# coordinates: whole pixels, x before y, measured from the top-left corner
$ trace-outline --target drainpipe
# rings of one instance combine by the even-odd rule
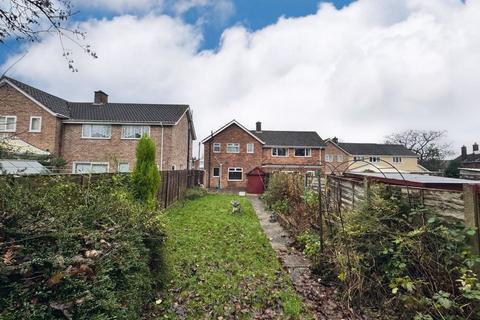
[[[164,127],[162,122],[160,123],[161,127],[161,143],[160,160],[160,171],[163,171],[163,157],[164,139]]]
[[[211,186],[211,158],[212,148],[213,130],[211,133],[211,137],[209,141],[209,146],[208,163],[208,188],[212,187]]]

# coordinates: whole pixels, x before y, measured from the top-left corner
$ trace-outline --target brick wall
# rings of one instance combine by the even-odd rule
[[[349,155],[345,152],[341,150],[338,146],[327,140],[326,145],[324,151],[323,160],[325,161],[324,168],[326,174],[331,174],[335,167],[336,169],[337,167],[336,172],[342,172],[347,168],[349,164],[348,163],[342,164],[338,160],[337,156],[341,155],[342,157],[343,155],[343,161],[348,161],[349,159]],[[326,162],[325,160],[325,156],[329,154],[333,156],[333,161],[331,162]]]
[[[129,163],[130,170],[134,169],[136,146],[139,140],[121,139],[121,135],[122,125],[112,125],[111,134],[111,139],[86,139],[82,138],[82,124],[64,124],[62,155],[68,162],[67,168],[73,171],[73,162],[109,162],[109,172],[117,172],[118,163],[123,162]],[[180,157],[179,153],[173,153],[174,146],[172,143],[175,139],[172,133],[173,127],[163,127],[163,141],[164,147],[162,156],[162,128],[159,126],[150,126],[150,136],[154,141],[156,145],[156,158],[158,165],[163,159],[162,170],[170,170],[175,161],[180,161]],[[186,163],[186,153],[184,156]]]
[[[235,124],[221,132],[211,140],[204,144],[204,156],[205,162],[204,167],[206,171],[206,186],[213,188],[217,187],[219,182],[219,178],[213,177],[213,167],[221,168],[221,184],[222,188],[237,189],[244,189],[247,185],[247,174],[256,167],[260,167],[262,163],[262,147],[261,143]],[[228,167],[238,167],[243,168],[243,181],[228,181]],[[240,143],[240,153],[236,154],[232,154],[226,153],[227,143]],[[213,149],[213,143],[221,143],[221,153],[216,153],[210,152],[210,144]],[[247,153],[247,143],[254,143],[254,154]]]
[[[321,165],[321,149],[311,149],[311,157],[295,157],[295,148],[288,148],[288,156],[284,157],[280,157],[272,156],[272,148],[263,148],[263,157],[262,164],[266,166],[263,171],[270,172],[283,168],[283,170],[300,171],[298,172],[309,171],[313,171],[320,170],[317,168],[312,168],[312,167]],[[300,168],[303,166],[308,166],[305,168]],[[276,168],[273,166],[279,166]]]
[[[171,129],[168,133],[170,135],[168,144],[164,144],[166,149],[164,162],[165,168],[171,169],[174,164],[177,170],[186,170],[188,166],[187,156],[191,159],[191,154],[192,146],[191,135],[189,139],[189,123],[187,114],[184,114],[182,118],[179,120],[178,124]],[[188,142],[190,138],[190,143]]]
[[[20,139],[42,150],[57,154],[59,153],[61,129],[61,120],[57,118],[9,85],[7,84],[0,87],[0,115],[5,116],[5,115],[16,116],[17,118],[16,133],[7,133],[8,136],[14,135]],[[41,126],[41,132],[29,132],[31,116],[38,116],[42,117]]]

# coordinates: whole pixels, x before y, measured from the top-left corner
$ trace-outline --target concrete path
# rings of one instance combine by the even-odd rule
[[[296,290],[302,297],[305,303],[311,310],[317,319],[330,319],[334,320],[345,319],[361,319],[354,315],[352,311],[347,308],[340,302],[336,298],[336,289],[322,285],[314,275],[310,271],[311,262],[305,255],[291,246],[294,241],[278,222],[270,222],[270,212],[266,211],[263,203],[257,196],[249,195],[248,197],[257,215],[264,232],[270,241],[272,246],[284,268],[288,273]]]

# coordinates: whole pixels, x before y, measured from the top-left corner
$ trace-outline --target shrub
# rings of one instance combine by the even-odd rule
[[[304,176],[299,174],[278,172],[280,173],[275,173],[270,177],[266,191],[263,196],[263,199],[269,207],[280,213],[288,213],[291,204],[300,203],[305,190],[304,183]]]
[[[136,148],[136,162],[132,177],[133,179],[134,192],[137,199],[147,204],[148,207],[153,208],[155,207],[156,203],[157,192],[160,185],[160,174],[155,160],[156,150],[154,141],[147,136],[143,136],[139,141]]]
[[[5,320],[16,319],[139,319],[143,308],[153,297],[154,287],[161,285],[161,250],[164,236],[161,216],[135,201],[129,192],[127,177],[114,176],[112,180],[102,181],[86,186],[77,185],[58,178],[49,178],[45,181],[26,179],[20,181],[0,179],[0,268],[0,318]]]
[[[480,260],[471,253],[465,237],[473,231],[466,228],[463,222],[448,219],[422,209],[411,209],[394,190],[373,186],[369,198],[359,209],[343,214],[344,218],[343,228],[337,224],[333,238],[327,238],[327,249],[321,257],[333,264],[339,279],[343,282],[345,299],[359,306],[366,306],[382,310],[383,317],[389,318],[420,319],[471,319],[480,317],[480,285],[472,266]]]
[[[195,188],[191,188],[187,189],[185,197],[188,200],[194,200],[202,197],[206,195],[207,193],[207,192],[204,188],[198,187],[193,187]]]

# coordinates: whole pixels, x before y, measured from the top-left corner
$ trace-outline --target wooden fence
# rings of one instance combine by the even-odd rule
[[[181,170],[179,171],[165,171],[161,172],[161,185],[159,189],[157,199],[158,197],[159,205],[163,207],[163,208],[167,208],[173,204],[177,201],[185,198],[186,189],[202,185],[204,172],[199,170]]]

